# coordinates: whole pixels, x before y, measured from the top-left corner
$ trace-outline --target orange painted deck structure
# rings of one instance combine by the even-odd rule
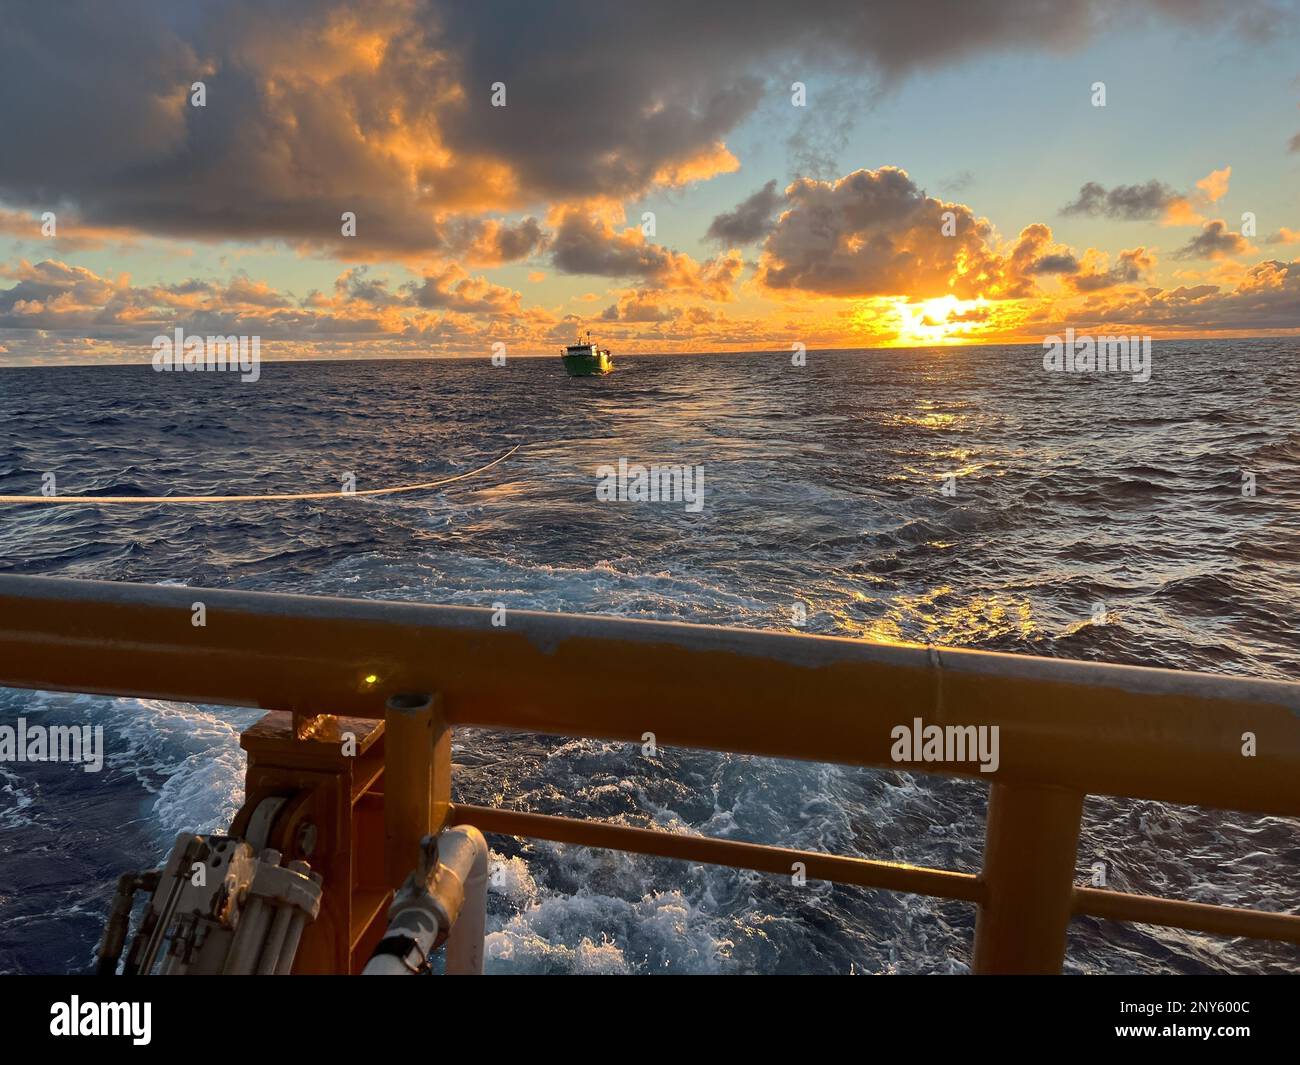
[[[0,686],[265,708],[272,713],[243,734],[249,762],[244,824],[259,797],[278,794],[291,800],[275,831],[286,850],[299,849],[325,877],[324,911],[302,941],[295,972],[358,972],[380,934],[391,890],[413,865],[419,836],[448,824],[471,823],[481,830],[786,874],[803,862],[807,877],[969,902],[978,908],[973,955],[975,973],[1059,973],[1070,919],[1082,915],[1300,943],[1300,915],[1230,908],[1078,886],[1077,849],[1084,796],[1104,794],[1287,817],[1300,816],[1300,683],[803,635],[518,611],[494,627],[492,610],[16,576],[0,576]],[[990,784],[984,867],[974,874],[451,803],[450,735],[464,725],[638,743],[651,732],[657,744],[972,777]],[[891,730],[916,718],[942,726],[1000,726],[1000,765],[984,775],[974,763],[901,765],[891,760]],[[436,696],[423,710],[387,709],[386,700],[402,692]],[[206,626],[191,624],[196,602],[205,604]],[[1255,755],[1243,756],[1244,735],[1254,736]],[[355,737],[355,750],[344,754],[343,735]]]

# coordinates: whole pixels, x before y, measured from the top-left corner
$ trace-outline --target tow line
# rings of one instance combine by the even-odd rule
[[[174,503],[191,504],[237,502],[312,500],[387,495],[432,489],[477,476],[507,459],[522,445],[516,445],[497,458],[471,471],[435,481],[376,489],[288,494],[175,496],[116,496],[0,495],[0,504],[169,504]]]

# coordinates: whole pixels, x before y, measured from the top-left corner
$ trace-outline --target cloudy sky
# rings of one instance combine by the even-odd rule
[[[881,5],[862,0],[446,3],[423,0],[95,3],[4,0],[0,15],[0,363],[147,361],[153,336],[171,332],[261,335],[263,358],[488,355],[498,341],[513,355],[548,354],[588,327],[618,353],[1034,342],[1065,327],[1166,336],[1270,335],[1300,330],[1300,20],[1296,0],[1058,0],[923,0]]]

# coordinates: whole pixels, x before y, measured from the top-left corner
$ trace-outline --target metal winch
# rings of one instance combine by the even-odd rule
[[[98,954],[98,974],[115,975],[127,939],[136,893],[146,891],[152,893],[122,970],[123,975],[239,974],[284,975],[290,972],[303,930],[320,912],[322,879],[305,861],[295,860],[282,865],[282,852],[242,838],[180,834],[163,869],[121,877]]]

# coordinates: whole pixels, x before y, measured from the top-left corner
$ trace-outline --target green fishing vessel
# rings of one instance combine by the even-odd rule
[[[587,332],[587,342],[567,346],[562,356],[565,367],[570,376],[589,376],[602,375],[610,372],[614,369],[610,351],[599,347],[596,343],[592,342],[590,332]]]

